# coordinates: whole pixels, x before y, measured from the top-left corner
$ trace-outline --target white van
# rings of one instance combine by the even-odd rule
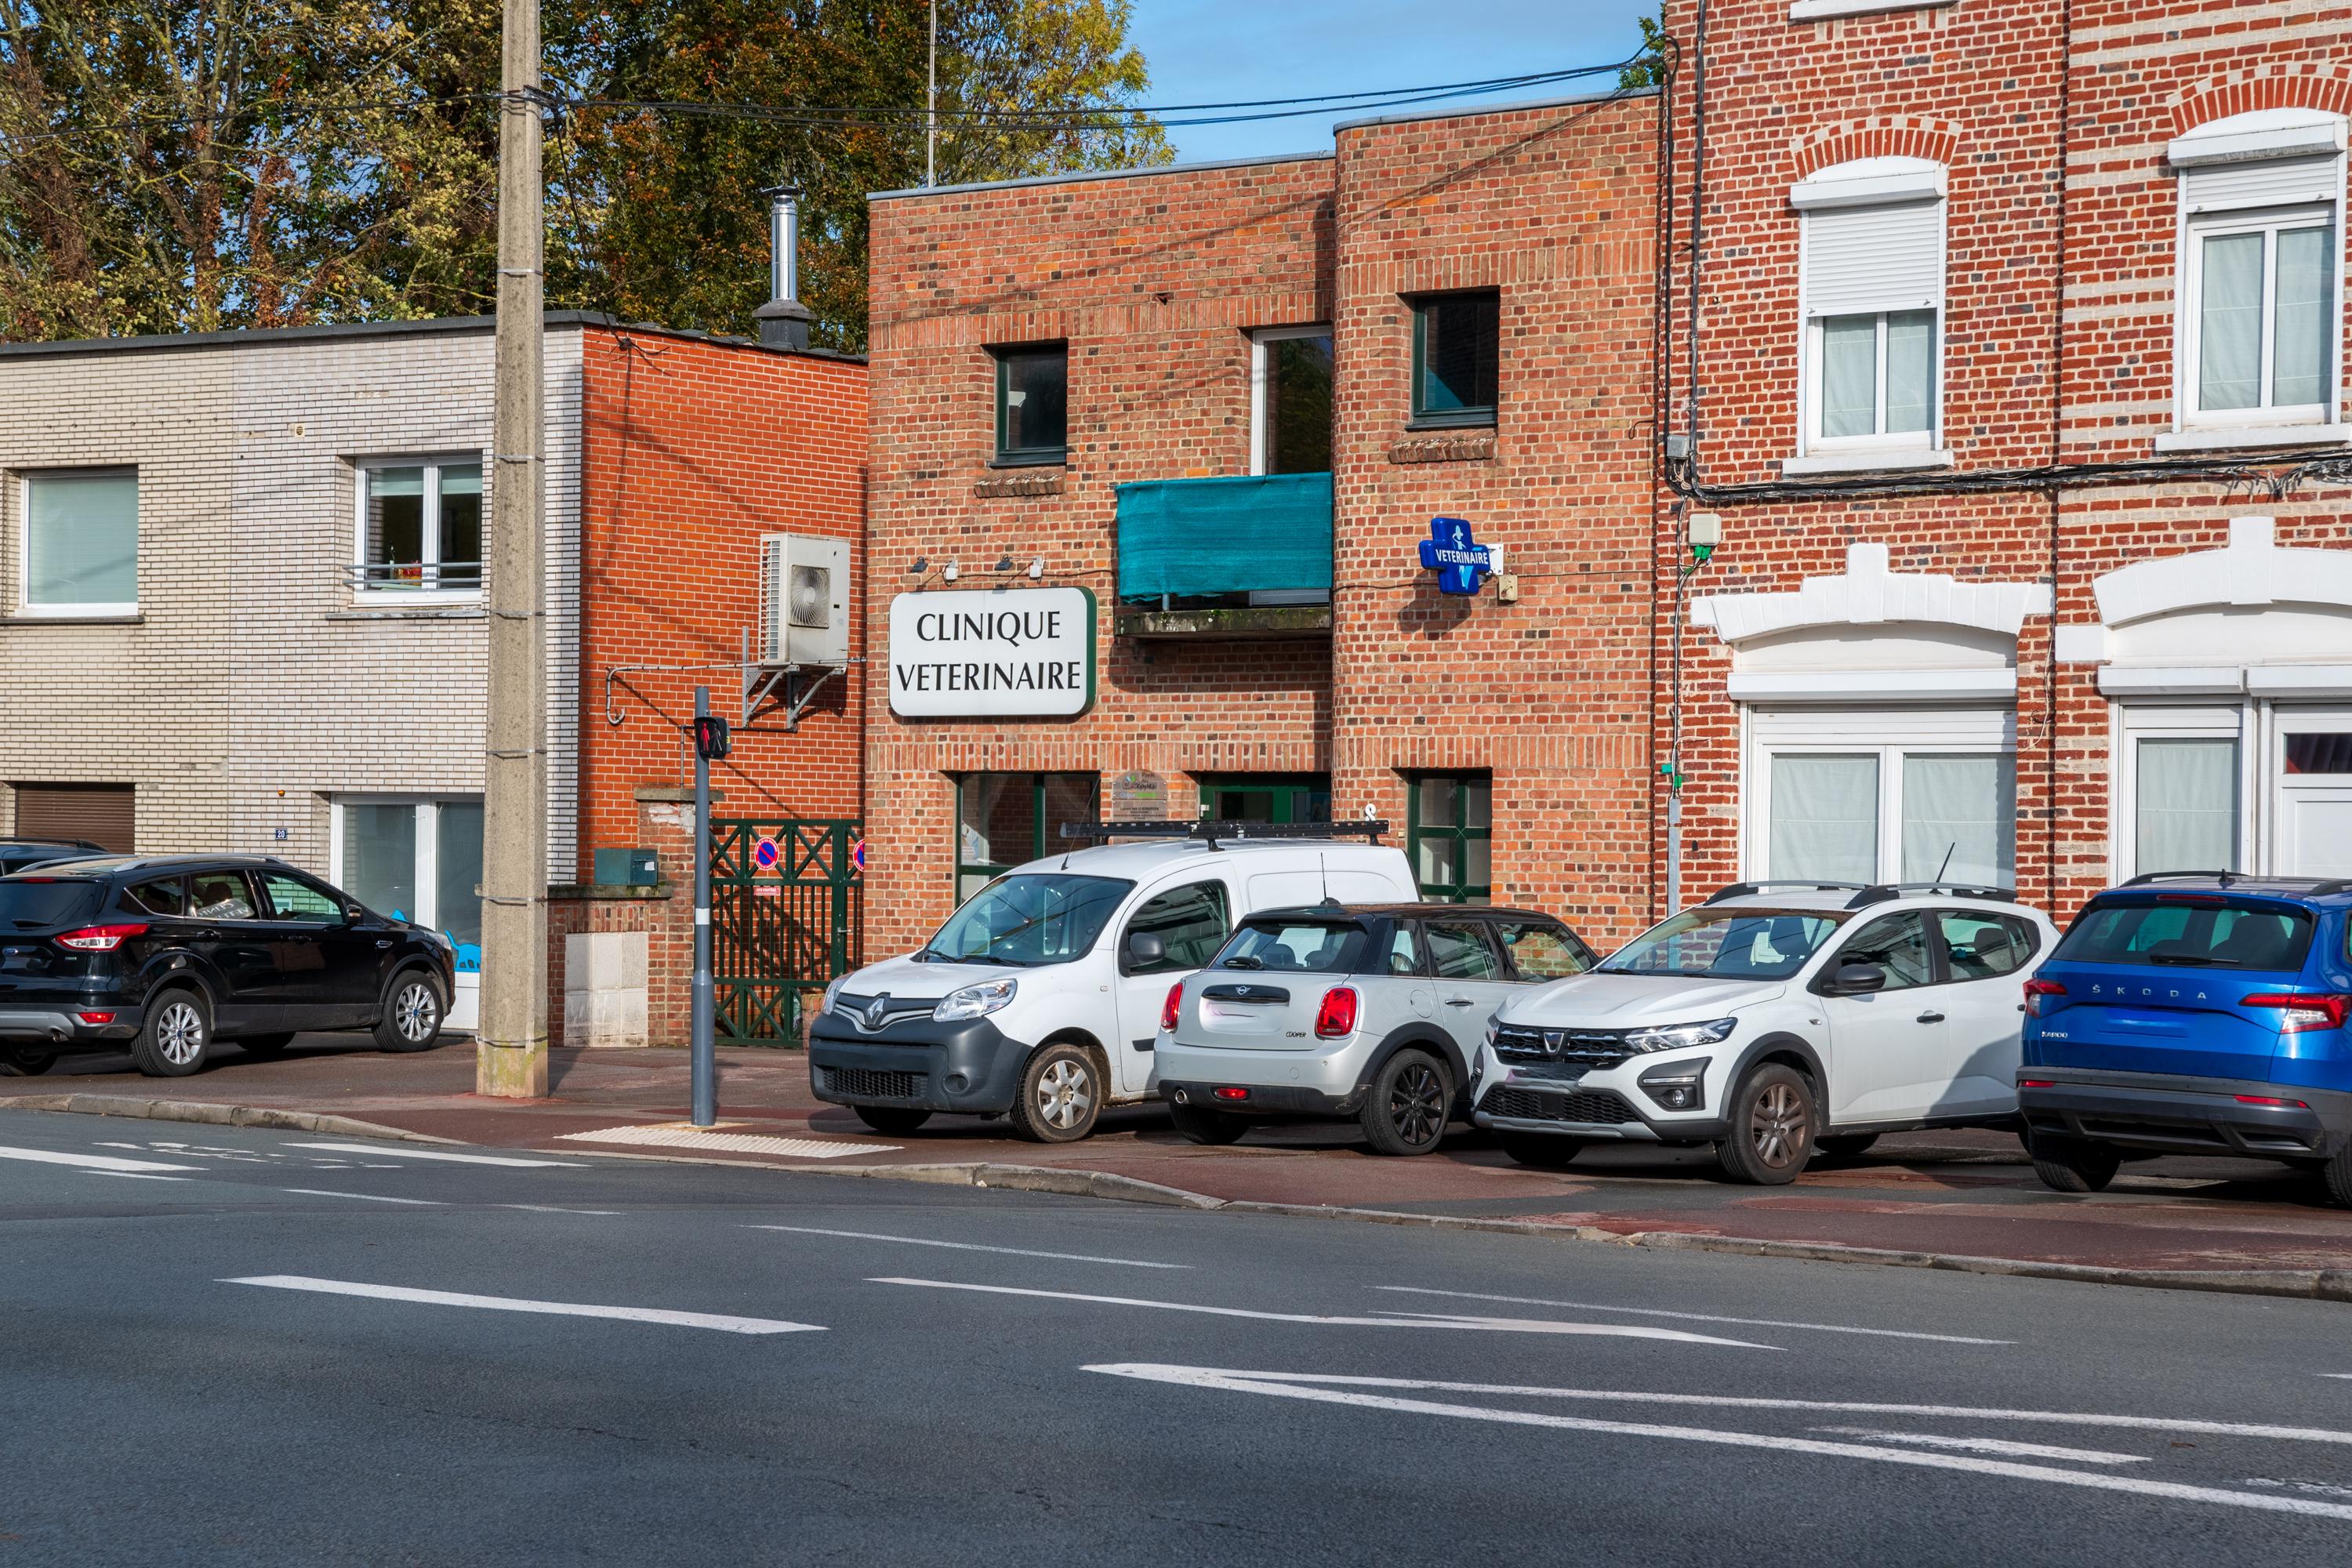
[[[1286,827],[1223,824],[1118,824],[1103,830],[1160,837],[1086,848],[1028,863],[993,880],[963,904],[919,952],[864,967],[830,985],[807,1033],[813,1089],[819,1100],[852,1107],[868,1126],[894,1136],[916,1130],[936,1112],[1010,1116],[1014,1131],[1034,1141],[1062,1143],[1088,1136],[1102,1107],[1153,1098],[1153,1047],[1170,986],[1208,963],[1243,916],[1275,908],[1406,901],[1418,896],[1406,858],[1398,848],[1307,835],[1380,834],[1384,823]]]

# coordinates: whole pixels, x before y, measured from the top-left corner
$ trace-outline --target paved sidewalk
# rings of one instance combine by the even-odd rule
[[[2105,1194],[2071,1198],[2042,1188],[2013,1137],[1983,1131],[1891,1136],[1859,1161],[1821,1161],[1794,1186],[1764,1190],[1720,1183],[1705,1155],[1626,1149],[1589,1152],[1567,1173],[1517,1167],[1481,1135],[1459,1129],[1437,1155],[1404,1161],[1375,1157],[1343,1127],[1304,1125],[1267,1129],[1230,1148],[1205,1149],[1182,1142],[1153,1109],[1112,1112],[1098,1135],[1077,1145],[1038,1145],[1016,1139],[1002,1121],[940,1116],[911,1137],[885,1138],[810,1095],[803,1054],[725,1048],[719,1053],[721,1118],[730,1134],[816,1141],[801,1151],[644,1145],[639,1151],[803,1166],[1003,1163],[1111,1173],[1221,1199],[1539,1222],[1625,1234],[1663,1232],[2129,1268],[2211,1271],[2352,1269],[2352,1212],[2328,1208],[2317,1179],[2264,1163],[2162,1160],[2132,1164]],[[475,1097],[473,1046],[461,1040],[417,1056],[383,1056],[352,1037],[311,1036],[272,1062],[250,1060],[226,1047],[216,1066],[189,1079],[144,1079],[121,1057],[70,1058],[39,1079],[0,1079],[0,1098],[67,1094],[164,1099],[329,1114],[469,1143],[631,1152],[629,1144],[565,1142],[562,1135],[684,1121],[690,1099],[687,1053],[668,1050],[557,1050],[549,1100],[515,1102]]]

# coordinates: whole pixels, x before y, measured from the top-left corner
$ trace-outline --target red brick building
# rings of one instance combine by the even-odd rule
[[[1978,0],[1671,0],[1670,180],[1659,195],[1673,238],[1666,286],[1667,479],[1661,492],[1661,622],[1670,624],[1685,516],[1720,515],[1725,542],[1696,576],[1680,684],[1660,682],[1659,710],[1682,713],[1686,897],[1739,875],[1922,879],[1938,873],[2010,882],[2060,912],[2116,878],[2177,868],[2352,873],[2352,551],[2345,550],[2343,151],[2352,100],[2352,6],[2273,3]]]
[[[1655,107],[1646,93],[1343,126],[1333,155],[884,194],[873,201],[870,644],[892,673],[869,690],[869,938],[882,950],[911,944],[989,871],[1059,847],[1063,822],[1103,818],[1390,819],[1433,896],[1529,902],[1563,911],[1599,939],[1625,933],[1647,915],[1651,499],[1648,462]],[[1456,519],[1502,553],[1502,574],[1475,596],[1443,595],[1418,554],[1436,518]]]

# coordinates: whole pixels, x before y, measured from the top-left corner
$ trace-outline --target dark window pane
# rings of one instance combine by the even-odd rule
[[[1066,438],[1066,349],[1058,347],[1005,351],[999,355],[999,449],[1002,456],[1057,454],[1065,448]]]
[[[130,908],[144,913],[164,916],[178,916],[184,912],[185,901],[185,887],[182,879],[173,877],[134,885],[124,893],[124,903]]]
[[[1432,923],[1424,927],[1433,974],[1441,978],[1491,981],[1503,980],[1499,963],[1478,928],[1471,926],[1447,926]]]
[[[1128,933],[1148,932],[1160,936],[1166,949],[1163,957],[1153,963],[1130,963],[1127,973],[1140,974],[1203,968],[1223,945],[1227,931],[1225,889],[1221,882],[1205,882],[1172,889],[1155,895],[1144,903],[1129,924]]]
[[[1499,361],[1499,296],[1490,294],[1443,296],[1423,301],[1417,308],[1422,336],[1421,374],[1415,413],[1439,415],[1492,412],[1498,401]]]
[[[2292,733],[2284,737],[2285,750],[2284,771],[2289,773],[2327,774],[2352,774],[2352,733]]]
[[[2305,960],[2315,926],[2310,911],[2264,901],[2232,902],[2200,894],[2194,903],[2138,901],[2093,906],[2069,930],[2053,957],[2071,963],[2273,971],[2299,969]]]
[[[1327,336],[1270,340],[1265,346],[1266,374],[1265,423],[1266,445],[1265,471],[1270,474],[1328,472],[1332,468],[1333,340]]]
[[[1042,854],[1055,854],[1088,847],[1092,840],[1063,838],[1060,829],[1067,823],[1092,823],[1098,820],[1098,775],[1092,773],[1055,773],[1044,775],[1045,845]]]
[[[373,470],[367,474],[366,563],[373,569],[366,574],[370,587],[415,587],[422,582],[424,550],[424,470],[420,467]]]
[[[479,464],[445,466],[439,472],[439,585],[445,588],[471,588],[479,586],[482,538],[482,475]]]
[[[968,774],[959,784],[960,838],[957,856],[961,864],[971,867],[1010,867],[1035,858],[1034,774]]]

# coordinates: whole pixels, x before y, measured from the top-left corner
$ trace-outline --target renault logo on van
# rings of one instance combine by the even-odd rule
[[[867,1030],[877,1030],[884,1026],[887,1017],[890,996],[887,991],[875,996],[867,1005],[863,1013],[862,1023]]]

